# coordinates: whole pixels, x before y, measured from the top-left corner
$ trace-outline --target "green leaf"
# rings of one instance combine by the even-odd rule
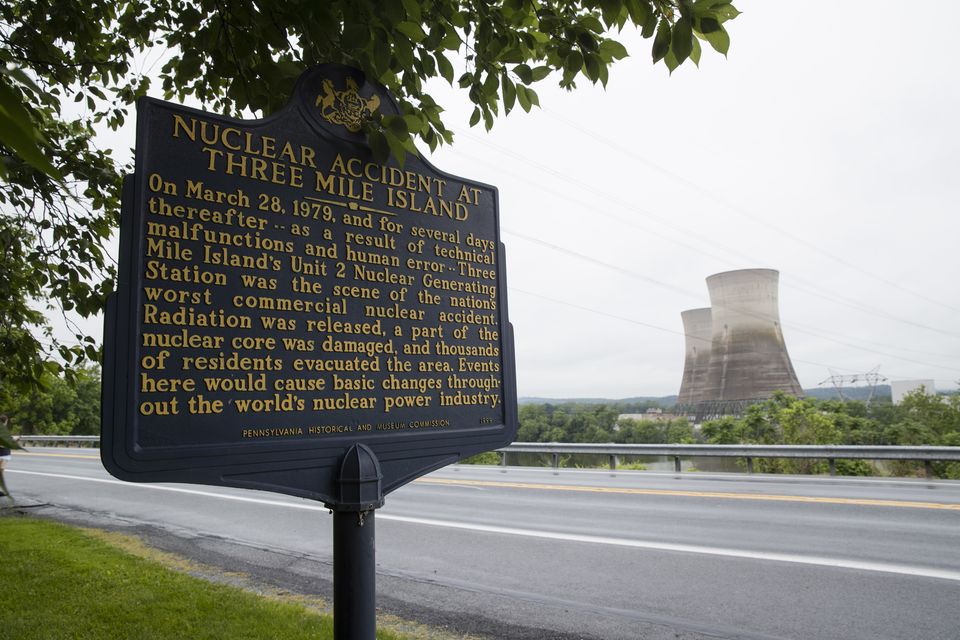
[[[508,114],[513,108],[516,100],[517,92],[515,84],[504,74],[501,83],[503,90],[503,99],[505,110],[505,114]]]
[[[396,159],[401,168],[405,165],[406,149],[400,139],[390,131],[388,130],[383,132],[391,152]]]
[[[660,21],[652,48],[653,63],[655,63],[662,59],[670,51],[671,31],[670,25],[665,19]]]
[[[671,48],[664,57],[664,62],[668,69],[671,74],[680,64],[677,59],[676,55],[672,48]]]
[[[61,174],[50,162],[36,143],[32,130],[25,131],[3,111],[0,115],[0,141],[8,146],[28,164],[58,180],[62,180]]]
[[[517,85],[517,99],[521,107],[525,112],[529,112],[531,108],[531,101],[528,93],[529,89],[522,85]]]
[[[614,40],[606,39],[600,44],[599,51],[605,60],[618,60],[629,56],[627,49],[620,43]]]
[[[32,119],[24,106],[22,99],[13,88],[8,85],[5,78],[0,78],[0,112],[5,113],[12,122],[21,130],[36,139],[38,135],[34,128]]]
[[[454,70],[452,65],[448,59],[440,52],[435,52],[434,56],[436,60],[438,68],[442,77],[452,86],[454,77]]]
[[[579,72],[583,66],[584,61],[583,56],[579,51],[573,50],[565,58],[563,66],[565,71],[572,74]]]
[[[422,20],[422,14],[419,0],[401,0],[409,20],[419,22]]]
[[[345,26],[343,32],[341,39],[341,43],[344,48],[351,49],[360,49],[365,47],[370,41],[370,31],[368,26],[364,24],[359,24],[353,23]]]
[[[368,134],[368,143],[372,150],[374,159],[381,164],[386,163],[389,157],[389,147],[386,139],[383,133],[378,130],[371,130]]]
[[[519,64],[513,67],[513,71],[524,84],[529,84],[534,81],[533,72],[529,66],[525,64]]]
[[[386,32],[381,29],[377,29],[373,39],[373,58],[376,69],[381,74],[387,71],[390,67],[392,55],[392,49],[389,43]]]
[[[545,78],[549,75],[552,70],[549,66],[538,66],[532,70],[532,79],[534,82],[539,81]]]
[[[401,116],[384,116],[383,121],[388,132],[391,132],[399,138],[404,138],[409,136],[409,130],[406,120]]]
[[[722,24],[722,23],[735,18],[741,14],[736,8],[729,4],[725,4],[714,9],[714,14]]]
[[[643,29],[649,23],[657,24],[652,8],[647,0],[628,0],[627,6],[630,17],[634,24]]]
[[[586,15],[579,20],[579,25],[584,28],[595,33],[602,33],[604,30],[603,24],[595,17],[591,15]]]
[[[671,41],[671,50],[676,57],[677,65],[682,64],[689,56],[692,49],[692,42],[693,38],[691,21],[690,18],[682,17],[674,24]]]
[[[408,132],[422,134],[427,127],[426,119],[424,116],[412,114],[407,114],[402,117],[406,125]]]
[[[506,64],[514,64],[521,63],[527,58],[519,46],[514,47],[511,47],[502,52],[498,57],[499,62]]]
[[[605,66],[601,66],[599,75],[602,86],[606,88],[609,78],[609,72],[608,67],[604,65]]]
[[[480,121],[481,117],[481,112],[479,107],[475,107],[470,118],[469,122],[469,126],[472,127],[476,125]],[[522,89],[522,87],[518,87],[518,89]]]
[[[419,43],[427,37],[421,26],[419,24],[407,21],[404,21],[397,24],[395,28],[400,32],[407,36],[412,42]]]
[[[701,46],[697,38],[693,38],[692,43],[692,47],[690,55],[690,59],[698,66],[701,58]]]
[[[654,17],[648,21],[643,27],[641,34],[644,39],[649,39],[654,33],[657,26],[657,22],[656,17]]]
[[[484,93],[487,97],[491,97],[495,96],[499,88],[499,81],[496,74],[488,72],[487,76],[483,83],[482,88]]]
[[[599,71],[601,64],[595,55],[591,54],[584,57],[584,72],[588,79],[595,83],[599,78]]]
[[[530,101],[531,105],[540,106],[538,95],[534,89],[526,88],[527,95]]]
[[[704,35],[704,37],[716,51],[726,56],[729,48],[730,42],[729,36],[725,29],[721,26],[719,30]]]
[[[711,17],[703,17],[698,22],[698,30],[703,34],[713,33],[721,28],[719,21],[715,18]]]
[[[600,3],[603,19],[608,28],[613,26],[617,20],[623,7],[621,0],[601,0]],[[595,30],[597,33],[603,30]]]

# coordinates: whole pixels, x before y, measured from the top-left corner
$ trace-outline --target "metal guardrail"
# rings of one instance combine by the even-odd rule
[[[91,435],[85,436],[35,435],[18,435],[13,438],[21,444],[35,443],[42,444],[63,444],[77,446],[99,446],[100,436],[95,436]]]
[[[501,454],[501,465],[506,466],[508,453],[535,453],[551,455],[553,459],[553,467],[558,469],[560,454],[591,454],[609,456],[610,470],[615,470],[621,456],[662,456],[674,458],[675,472],[681,472],[681,459],[692,457],[729,457],[746,459],[747,473],[753,473],[753,461],[757,458],[791,458],[824,459],[828,461],[831,475],[836,475],[836,459],[899,460],[923,461],[927,475],[932,477],[932,461],[960,461],[960,447],[924,446],[802,445],[718,445],[682,444],[669,445],[649,444],[579,444],[557,443],[513,443],[507,447],[496,450]]]
[[[960,461],[960,447],[926,446],[799,445],[778,445],[624,444],[515,443],[506,447],[496,450],[501,456],[501,465],[506,466],[508,454],[517,453],[533,453],[551,455],[554,468],[559,468],[560,456],[566,454],[588,454],[608,456],[610,469],[616,470],[620,457],[629,456],[660,456],[673,458],[675,471],[681,472],[681,459],[693,457],[729,457],[746,459],[748,473],[753,473],[753,460],[759,458],[827,459],[831,475],[836,475],[836,459],[897,460],[923,461],[928,475],[932,475],[931,462],[936,461]],[[15,438],[22,443],[81,445],[99,446],[100,436],[21,435]]]

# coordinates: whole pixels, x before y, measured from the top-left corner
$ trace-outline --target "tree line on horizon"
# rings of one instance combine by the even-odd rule
[[[902,445],[960,446],[960,395],[936,396],[919,391],[908,394],[898,406],[891,403],[796,398],[781,393],[750,406],[741,417],[728,416],[706,421],[698,427],[685,417],[636,419],[627,416],[661,408],[655,400],[595,403],[574,402],[521,404],[519,410],[518,442],[610,443],[625,444],[691,444]],[[98,435],[100,431],[100,368],[94,365],[80,368],[72,379],[47,371],[40,386],[26,392],[0,386],[0,414],[8,416],[10,431],[15,435]],[[824,473],[827,469],[825,460],[756,460],[757,471],[778,473]],[[838,472],[845,475],[872,475],[879,470],[868,461],[837,461]],[[924,470],[919,462],[888,463],[887,470],[897,475],[921,474]],[[937,476],[960,479],[960,463],[933,463]]]

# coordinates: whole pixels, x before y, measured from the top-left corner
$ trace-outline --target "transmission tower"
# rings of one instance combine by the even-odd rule
[[[869,406],[874,395],[877,385],[882,382],[886,382],[887,378],[879,374],[880,365],[865,373],[843,375],[829,369],[831,376],[817,385],[823,386],[829,383],[833,385],[840,399],[846,401],[851,399],[844,394],[844,388],[864,383],[869,389],[866,405]]]

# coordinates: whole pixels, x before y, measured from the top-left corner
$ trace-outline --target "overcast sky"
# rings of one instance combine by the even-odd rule
[[[584,83],[574,93],[555,89],[551,78],[536,85],[543,108],[526,115],[519,108],[489,133],[467,127],[470,111],[466,96],[439,85],[432,92],[447,109],[447,124],[458,133],[455,144],[428,157],[441,170],[498,186],[507,263],[509,306],[516,337],[519,395],[549,397],[619,397],[674,394],[679,388],[685,354],[680,311],[710,305],[704,278],[716,272],[743,268],[771,268],[780,271],[780,312],[786,343],[803,387],[814,387],[834,373],[864,373],[876,367],[889,379],[933,378],[938,389],[954,388],[960,377],[960,221],[959,62],[953,30],[960,21],[960,4],[941,0],[915,8],[890,0],[788,3],[736,0],[742,15],[727,26],[733,40],[727,60],[705,46],[700,69],[687,62],[670,77],[664,65],[650,65],[650,44],[630,29],[619,37],[633,55],[613,67],[607,90]]]
[[[613,68],[607,91],[584,84],[574,93],[537,86],[544,109],[525,115],[518,109],[488,133],[462,126],[470,111],[445,101],[458,134],[455,145],[431,156],[438,168],[498,186],[507,255],[510,315],[515,328],[520,396],[560,397],[664,395],[678,392],[685,354],[680,311],[710,305],[704,278],[722,270],[764,267],[780,271],[780,311],[786,343],[803,387],[815,387],[832,374],[864,373],[876,367],[889,379],[934,378],[938,389],[954,388],[960,377],[960,205],[960,94],[954,26],[960,22],[960,4],[942,1],[923,5],[922,15],[907,14],[903,3],[866,1],[786,3],[737,0],[742,15],[728,26],[733,42],[727,59],[705,48],[699,69],[688,62],[670,76],[663,65],[650,65],[649,44],[630,31],[620,37],[633,55]]]

